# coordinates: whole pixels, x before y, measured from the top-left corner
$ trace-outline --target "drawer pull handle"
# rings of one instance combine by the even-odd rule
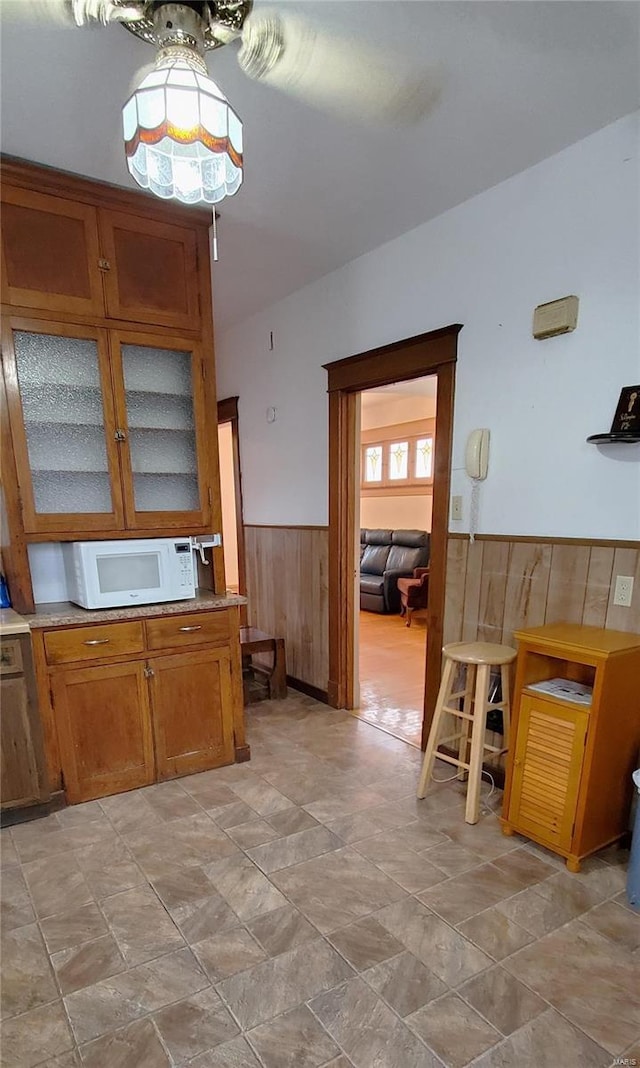
[[[96,646],[106,644],[110,642],[110,638],[105,638],[101,639],[84,640],[84,644],[88,646]]]
[[[179,632],[193,632],[198,631],[202,629],[202,625],[193,625],[189,626],[183,626],[179,627]]]

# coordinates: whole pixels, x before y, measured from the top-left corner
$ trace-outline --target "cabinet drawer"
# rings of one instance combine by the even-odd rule
[[[229,641],[230,634],[228,612],[222,610],[208,613],[201,612],[147,620],[147,646],[149,650],[155,650]]]
[[[143,622],[128,622],[75,628],[67,630],[56,630],[45,633],[44,640],[47,663],[58,664],[98,659],[130,653],[138,653],[144,651]]]

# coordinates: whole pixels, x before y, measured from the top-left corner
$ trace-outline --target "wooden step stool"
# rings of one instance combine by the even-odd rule
[[[448,644],[443,648],[444,668],[433,720],[425,753],[417,796],[423,799],[431,778],[436,757],[459,768],[457,778],[463,780],[468,771],[468,779],[465,818],[467,823],[473,824],[478,821],[480,789],[483,757],[485,751],[500,755],[508,752],[510,719],[509,688],[509,664],[516,658],[517,650],[505,645],[481,642]],[[485,741],[487,713],[491,709],[501,709],[503,720],[503,748],[489,745]],[[490,672],[492,667],[500,667],[502,701],[489,703]],[[461,719],[460,731],[444,738],[440,736],[446,714]],[[453,692],[457,665],[462,665],[465,674],[464,688]],[[458,758],[439,752],[438,746],[456,742],[458,746]],[[451,702],[462,700],[462,708],[453,707]],[[469,745],[471,755],[467,761]]]
[[[282,699],[287,697],[285,649],[284,639],[274,637],[256,628],[250,627],[240,627],[240,638],[242,661],[243,665],[250,665],[255,672],[264,675],[267,684],[269,699]],[[253,654],[266,653],[272,654],[272,667],[268,668],[264,664],[254,665],[251,660]],[[247,687],[245,687],[245,704],[251,703]]]

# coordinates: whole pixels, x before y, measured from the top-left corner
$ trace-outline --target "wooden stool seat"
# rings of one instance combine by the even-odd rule
[[[282,699],[287,697],[285,646],[284,639],[274,637],[254,627],[240,627],[240,638],[241,652],[243,664],[251,663],[252,655],[262,653],[272,653],[272,664],[271,669],[262,664],[258,665],[251,664],[253,670],[265,676],[267,683],[269,699]],[[245,689],[245,704],[250,703],[248,689]]]
[[[444,668],[433,720],[425,753],[417,794],[418,798],[424,798],[431,777],[436,757],[458,768],[457,778],[462,780],[468,772],[467,796],[465,814],[465,821],[474,825],[478,819],[483,755],[485,751],[500,755],[508,752],[510,720],[509,689],[509,665],[517,656],[516,650],[506,645],[484,642],[460,642],[447,644],[443,649]],[[503,747],[486,744],[486,723],[488,710],[501,710],[503,719]],[[489,701],[489,692],[491,668],[500,668],[501,680],[501,701]],[[461,721],[460,730],[446,737],[440,737],[447,714]],[[458,742],[458,757],[439,751],[439,745]],[[463,688],[454,691],[457,666],[462,666],[465,675]]]

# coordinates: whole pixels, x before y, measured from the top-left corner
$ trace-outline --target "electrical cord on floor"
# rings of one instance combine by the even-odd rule
[[[482,800],[482,805],[486,808],[487,812],[492,812],[498,819],[498,813],[495,807],[488,804],[489,801],[496,789],[495,781],[491,773],[482,768],[481,776],[487,776],[491,783],[491,788],[486,798]],[[431,776],[431,780],[436,783],[442,784],[450,782],[457,778],[458,772],[448,777],[442,779],[436,778],[432,770]]]

